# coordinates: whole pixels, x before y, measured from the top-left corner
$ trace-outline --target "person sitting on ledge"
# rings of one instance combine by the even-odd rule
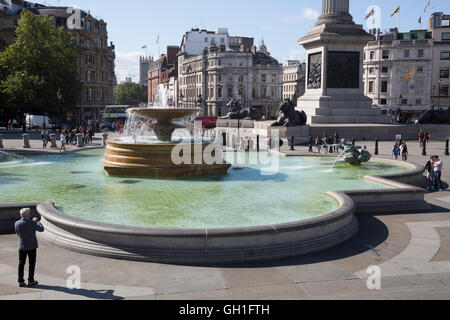
[[[29,208],[25,208],[20,211],[21,219],[15,223],[15,231],[19,238],[19,256],[18,279],[19,287],[25,287],[24,273],[24,269],[27,257],[29,260],[29,268],[28,287],[32,287],[38,285],[38,282],[34,278],[37,251],[38,247],[38,242],[36,236],[36,232],[44,232],[44,228],[37,218],[31,219],[31,211]]]

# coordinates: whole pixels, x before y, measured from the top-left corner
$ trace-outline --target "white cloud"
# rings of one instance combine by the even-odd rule
[[[139,82],[139,58],[144,55],[141,51],[125,52],[116,51],[116,75],[119,83],[125,80],[126,77],[130,76],[134,76],[132,81]]]
[[[281,21],[287,24],[295,24],[302,21],[303,20],[312,20],[316,21],[320,14],[319,12],[311,8],[304,8],[301,14],[299,15],[292,15],[284,17]]]
[[[288,59],[286,60],[298,60],[302,61],[306,59],[306,52],[304,49],[301,49],[297,50],[292,50],[288,51]]]
[[[302,18],[316,21],[320,15],[320,14],[318,11],[311,8],[304,8],[302,12]]]

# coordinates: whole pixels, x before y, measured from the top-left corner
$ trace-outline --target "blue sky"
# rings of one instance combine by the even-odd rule
[[[128,75],[136,76],[135,82],[138,78],[138,59],[146,52],[140,48],[147,43],[150,55],[158,56],[157,38],[159,33],[161,52],[164,52],[167,45],[180,45],[183,34],[194,26],[214,31],[219,27],[227,27],[231,35],[236,35],[254,37],[258,44],[263,37],[271,54],[281,62],[285,63],[287,59],[304,59],[306,52],[296,43],[314,24],[321,9],[321,0],[210,0],[178,1],[131,0],[125,1],[95,0],[57,0],[37,1],[49,5],[75,5],[84,10],[90,10],[93,15],[107,21],[110,40],[115,43],[117,56],[116,69],[118,80],[122,81]],[[405,31],[419,28],[418,18],[422,15],[422,28],[426,28],[430,10],[424,13],[424,9],[428,0],[350,0],[350,11],[356,23],[365,24],[364,18],[370,5],[378,5],[381,10],[381,29],[395,28],[398,22],[398,17],[391,18],[390,14],[400,5],[400,30]],[[450,14],[450,0],[432,0],[432,12],[440,11]]]

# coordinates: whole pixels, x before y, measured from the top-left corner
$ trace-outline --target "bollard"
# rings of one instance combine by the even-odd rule
[[[295,144],[295,140],[294,136],[291,136],[290,143],[291,141],[291,146],[290,150],[293,151],[295,151],[294,144]]]
[[[49,135],[51,143],[51,148],[58,148],[57,146],[56,139],[56,135],[53,133]]]
[[[28,149],[32,147],[30,147],[29,134],[23,134],[22,137],[23,137],[23,141],[24,145],[23,148]]]
[[[423,156],[427,156],[427,150],[426,143],[425,140],[422,144],[422,154]]]
[[[103,136],[103,146],[106,146],[107,145],[108,135],[109,134],[105,133],[101,136]]]
[[[449,140],[447,137],[446,144],[445,155],[448,156],[450,156],[449,144]],[[0,140],[0,144],[1,146],[1,142]]]
[[[77,147],[84,147],[84,143],[83,134],[79,133],[78,135],[77,133]]]
[[[223,146],[223,147],[227,147],[227,136],[226,132],[222,132]]]
[[[257,135],[257,152],[260,152],[260,137],[261,136]]]
[[[3,146],[2,134],[0,134],[0,149],[1,149],[5,148]]]
[[[356,144],[356,139],[354,138],[352,138],[352,145],[355,146]]]
[[[313,152],[313,139],[310,135],[309,145],[309,149],[308,152]]]
[[[377,138],[375,142],[375,155],[379,155],[379,139]]]

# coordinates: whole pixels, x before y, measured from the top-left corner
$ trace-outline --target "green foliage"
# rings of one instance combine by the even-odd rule
[[[142,88],[139,84],[135,83],[126,83],[119,85],[114,88],[114,97],[116,105],[131,105],[136,106],[142,103],[146,103],[145,98],[144,92]]]
[[[54,19],[49,16],[44,17],[36,16],[27,10],[23,10],[16,31],[16,37],[15,42],[0,54],[0,91],[10,107],[30,106],[34,108],[55,113],[71,111],[76,105],[79,100],[81,89],[81,83],[78,78],[76,59],[77,58],[76,45],[70,32],[62,28],[54,28]],[[63,99],[59,100],[57,94],[60,90]]]

